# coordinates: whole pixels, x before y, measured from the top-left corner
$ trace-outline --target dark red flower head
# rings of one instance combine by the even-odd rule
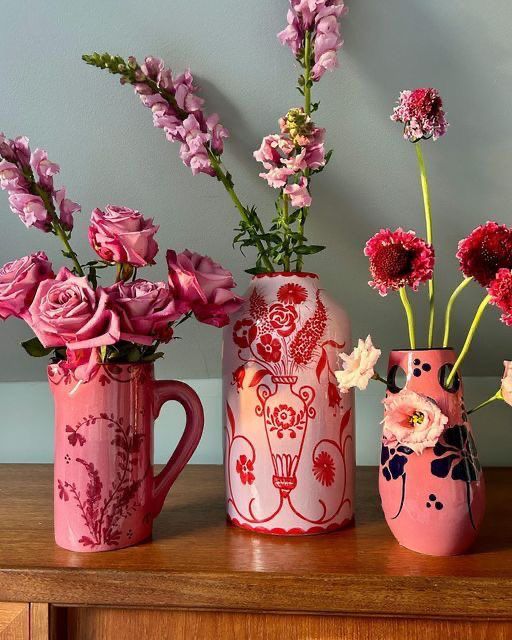
[[[432,138],[434,141],[445,134],[448,126],[443,108],[443,103],[438,91],[433,88],[419,88],[412,90],[401,91],[399,98],[391,116],[392,121],[404,123],[404,138],[412,142],[416,142],[421,139],[427,139]]]
[[[512,327],[512,269],[500,269],[497,274],[495,279],[490,285],[488,290],[491,297],[491,303],[499,307],[503,312],[500,320],[507,325]]]
[[[488,222],[478,227],[466,238],[459,242],[457,257],[460,263],[460,268],[466,277],[473,277],[484,287],[488,287],[500,269],[512,269],[512,228],[492,222]]]
[[[420,284],[432,278],[435,259],[433,247],[417,236],[413,231],[405,232],[400,228],[393,232],[389,229],[382,229],[367,242],[364,252],[370,261],[370,270],[373,280],[369,282],[370,286],[378,290],[381,295],[386,296],[388,289],[397,290],[407,285],[416,290]]]

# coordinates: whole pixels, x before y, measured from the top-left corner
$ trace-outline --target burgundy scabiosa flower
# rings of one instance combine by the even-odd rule
[[[431,88],[419,88],[412,90],[405,90],[400,93],[399,98],[391,116],[392,121],[404,123],[404,139],[415,142],[421,139],[427,139],[431,138],[435,141],[446,133],[448,125],[445,116],[442,100],[437,89]]]
[[[491,221],[478,227],[466,238],[459,242],[457,257],[460,263],[461,270],[466,277],[472,277],[484,287],[488,287],[500,269],[512,269],[512,228]]]
[[[490,303],[496,306],[502,310],[501,321],[508,326],[512,326],[512,269],[500,269],[497,274],[495,279],[490,285],[488,290],[490,297]]]
[[[382,296],[387,295],[388,289],[397,290],[407,285],[416,291],[420,284],[432,278],[435,259],[434,249],[412,231],[405,232],[401,227],[393,232],[389,229],[382,229],[366,243],[364,253],[370,260],[370,272],[373,279],[369,282],[370,286],[378,290]]]

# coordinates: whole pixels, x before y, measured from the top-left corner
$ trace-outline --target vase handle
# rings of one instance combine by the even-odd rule
[[[156,518],[160,512],[168,492],[175,481],[191,457],[198,445],[202,435],[204,423],[204,412],[200,399],[194,390],[185,383],[177,381],[156,381],[154,387],[154,419],[158,417],[162,406],[165,402],[174,400],[182,405],[186,414],[186,423],[183,434],[175,450],[167,463],[160,473],[154,478],[153,493],[153,517]]]

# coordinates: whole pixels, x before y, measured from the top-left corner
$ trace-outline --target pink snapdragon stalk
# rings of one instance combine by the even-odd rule
[[[45,232],[53,232],[61,241],[65,248],[65,256],[72,260],[78,275],[83,276],[84,274],[76,254],[70,245],[70,236],[73,225],[73,214],[80,211],[80,206],[66,198],[66,188],[54,189],[53,178],[61,170],[58,164],[48,161],[47,152],[39,148],[31,152],[28,138],[23,136],[10,140],[0,133],[0,188],[8,193],[11,210],[18,215],[27,228],[31,226]]]

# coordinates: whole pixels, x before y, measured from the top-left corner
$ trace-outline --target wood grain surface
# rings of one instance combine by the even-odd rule
[[[0,602],[0,640],[29,640],[29,608],[28,604],[22,603],[4,603]]]
[[[512,632],[512,623],[497,621],[453,621],[339,617],[292,615],[230,613],[109,609],[93,608],[85,609],[78,608],[67,610],[66,640],[115,640],[136,636],[149,640],[183,640],[225,638],[240,640],[282,640],[289,637],[295,640],[389,640],[393,638],[403,638],[407,640],[438,640],[446,638],[452,640],[509,640]]]
[[[382,517],[377,492],[377,469],[358,468],[357,485],[356,526],[337,533],[299,538],[263,536],[227,526],[224,515],[222,467],[189,465],[177,481],[155,526],[153,540],[135,547],[107,553],[77,554],[59,548],[53,543],[52,518],[52,467],[44,465],[0,465],[0,600],[113,606],[263,612],[283,612],[348,615],[485,619],[512,619],[512,469],[487,469],[488,509],[480,539],[469,555],[449,558],[431,558],[401,548],[391,535]]]

